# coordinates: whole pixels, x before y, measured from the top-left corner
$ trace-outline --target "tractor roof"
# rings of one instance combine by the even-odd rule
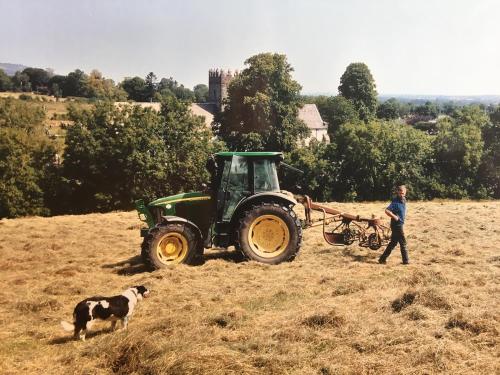
[[[251,157],[269,157],[280,158],[284,157],[282,152],[220,152],[215,154],[216,156],[221,157],[230,157],[234,156]]]

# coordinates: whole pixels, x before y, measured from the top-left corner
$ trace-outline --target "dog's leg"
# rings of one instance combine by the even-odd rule
[[[117,322],[118,321],[114,320],[111,322],[111,330],[114,331],[116,330],[116,326]]]
[[[128,318],[127,316],[122,319],[122,323],[123,329],[127,329],[128,325],[129,316]]]
[[[81,341],[85,341],[85,338],[87,331],[86,329],[82,329],[79,335],[79,337]]]

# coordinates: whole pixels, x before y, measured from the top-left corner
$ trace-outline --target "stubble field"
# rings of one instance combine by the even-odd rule
[[[406,228],[411,265],[403,267],[397,248],[384,267],[376,262],[380,252],[353,246],[331,247],[323,241],[321,227],[305,230],[301,254],[292,262],[275,266],[240,261],[234,252],[207,251],[202,266],[183,266],[147,273],[137,256],[141,240],[138,234],[140,223],[134,212],[41,218],[37,217],[0,221],[0,372],[4,374],[303,374],[492,374],[500,372],[499,347],[500,201],[483,202],[410,202]],[[127,331],[109,332],[109,323],[97,323],[85,342],[74,341],[59,325],[61,319],[70,320],[75,303],[88,296],[119,294],[129,286],[144,284],[152,290],[151,297],[139,303]],[[348,212],[382,215],[386,203],[331,204]]]

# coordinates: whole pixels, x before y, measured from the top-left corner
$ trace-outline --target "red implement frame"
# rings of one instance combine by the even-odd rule
[[[383,245],[387,243],[390,238],[390,228],[382,224],[382,219],[373,217],[367,218],[339,211],[339,210],[314,203],[308,195],[301,197],[297,197],[299,202],[303,204],[305,208],[305,228],[307,228],[319,225],[323,225],[323,235],[326,241],[332,245],[349,245],[358,240],[360,246],[367,247],[373,250],[377,250]],[[324,218],[314,220],[311,218],[311,210],[322,212]],[[336,222],[340,223],[334,229],[330,230],[326,226]]]

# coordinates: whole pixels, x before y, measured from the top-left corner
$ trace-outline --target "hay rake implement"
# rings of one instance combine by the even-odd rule
[[[359,246],[367,247],[373,250],[377,250],[383,245],[387,244],[391,236],[390,228],[382,224],[382,219],[373,217],[367,218],[339,211],[339,210],[314,203],[306,194],[305,196],[297,197],[299,202],[303,204],[305,211],[304,229],[316,226],[322,225],[324,239],[331,245],[350,245],[357,241],[359,242]],[[312,219],[312,211],[322,212],[323,217],[318,219]]]

